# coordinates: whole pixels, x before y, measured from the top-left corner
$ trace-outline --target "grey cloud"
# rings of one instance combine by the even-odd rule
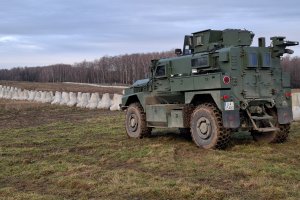
[[[182,39],[185,34],[208,28],[218,29],[233,28],[244,28],[252,30],[259,36],[285,35],[294,40],[300,40],[299,31],[300,14],[298,10],[300,3],[296,0],[285,1],[283,5],[270,0],[262,1],[255,0],[246,2],[230,0],[216,0],[212,2],[195,0],[186,1],[172,0],[151,0],[147,1],[133,0],[126,1],[118,0],[90,0],[86,1],[78,0],[12,0],[0,2],[0,67],[11,67],[16,64],[14,56],[19,58],[18,65],[35,65],[35,59],[43,57],[45,64],[55,63],[62,60],[65,54],[66,63],[79,58],[95,58],[104,55],[114,55],[125,53],[165,50],[182,46]],[[5,38],[14,37],[19,40],[1,43],[1,37]],[[296,48],[296,55],[300,54],[299,48]]]

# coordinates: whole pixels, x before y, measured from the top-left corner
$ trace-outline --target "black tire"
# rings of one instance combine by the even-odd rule
[[[126,113],[125,126],[128,137],[133,138],[141,138],[152,135],[151,134],[151,128],[147,127],[146,120],[146,116],[142,107],[140,103],[131,103],[127,109]]]
[[[276,137],[273,142],[276,143],[281,143],[286,142],[289,136],[290,128],[290,124],[285,124],[283,125],[279,125],[280,130],[281,131],[277,132]]]
[[[226,148],[230,140],[230,130],[223,127],[222,118],[222,114],[214,104],[208,103],[200,105],[193,111],[191,118],[190,124],[193,141],[197,144],[196,145],[205,149],[222,149]]]
[[[276,133],[274,132],[265,132],[251,131],[251,134],[253,138],[253,140],[259,143],[264,144],[272,143],[272,142],[276,136]]]
[[[286,141],[289,135],[290,128],[290,124],[282,124],[284,125],[279,124],[277,118],[277,114],[274,110],[268,112],[268,114],[272,115],[274,119],[272,122],[275,126],[276,127],[280,129],[277,131],[267,132],[265,133],[254,131],[251,132],[252,135],[254,140],[257,142],[262,143],[282,143]],[[268,123],[266,122],[265,122],[266,124]]]
[[[253,138],[256,142],[263,143],[282,143],[286,141],[288,137],[290,128],[290,124],[286,124],[284,125],[278,125],[276,126],[280,129],[279,131],[275,131],[263,133],[255,131],[252,131],[251,134],[252,134]]]

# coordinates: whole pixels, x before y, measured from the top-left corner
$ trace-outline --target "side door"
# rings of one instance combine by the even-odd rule
[[[159,93],[169,92],[170,90],[170,83],[168,75],[168,64],[164,63],[165,64],[158,64],[155,69],[153,80],[153,91]]]

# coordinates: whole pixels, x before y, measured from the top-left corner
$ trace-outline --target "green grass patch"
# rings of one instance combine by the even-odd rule
[[[156,129],[152,137],[138,140],[128,139],[123,126],[124,112],[116,112],[112,114],[70,108],[50,107],[45,107],[44,110],[51,110],[52,115],[48,115],[41,119],[41,123],[27,123],[23,126],[5,126],[0,131],[0,199],[7,199],[300,199],[300,154],[299,150],[300,140],[299,123],[293,123],[289,141],[283,144],[258,145],[247,135],[238,134],[234,136],[231,148],[224,151],[205,150],[197,148],[191,140],[180,136],[176,130],[166,131]],[[26,110],[27,115],[22,115],[22,109],[17,117],[19,121],[37,111]],[[4,119],[8,112],[0,111],[1,118]]]

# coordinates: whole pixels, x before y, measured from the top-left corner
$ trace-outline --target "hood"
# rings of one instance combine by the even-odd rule
[[[134,83],[133,84],[131,87],[141,87],[147,85],[149,81],[149,79],[141,79],[143,80],[138,80]]]

